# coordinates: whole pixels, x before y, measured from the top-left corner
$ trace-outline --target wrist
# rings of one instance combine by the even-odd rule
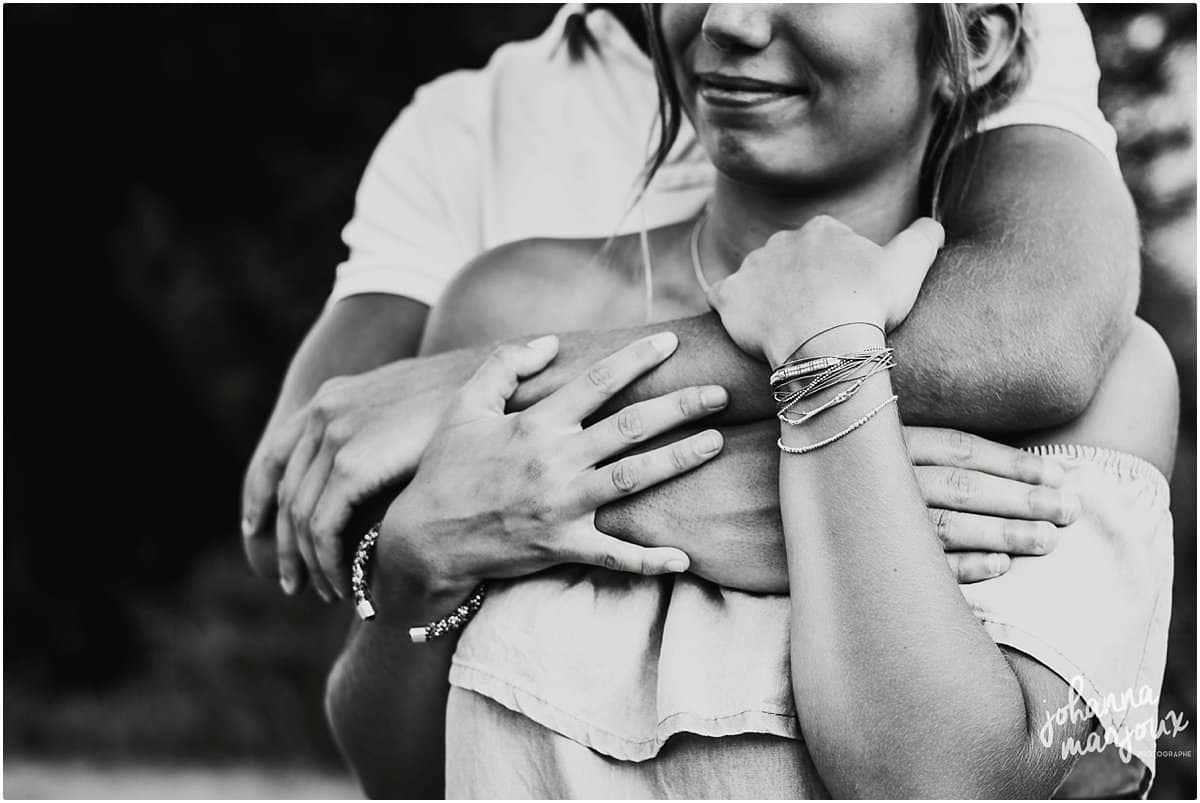
[[[389,621],[406,626],[437,617],[461,603],[479,581],[474,578],[460,577],[449,568],[445,559],[432,553],[429,527],[419,523],[421,519],[401,494],[389,509],[380,532],[369,577],[368,587],[382,615]]]
[[[764,345],[764,354],[773,368],[793,359],[844,354],[867,348],[884,347],[885,339],[881,328],[867,322],[870,318],[865,318],[860,321],[849,319],[842,325],[834,325],[829,329],[812,327],[799,331],[782,332]]]

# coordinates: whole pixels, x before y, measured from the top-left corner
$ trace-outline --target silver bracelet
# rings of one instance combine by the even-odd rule
[[[897,395],[893,395],[843,430],[832,436],[818,442],[800,447],[791,447],[784,444],[781,436],[778,440],[777,445],[782,452],[793,455],[802,455],[816,450],[833,443],[848,435],[865,424],[885,407],[898,399]]]
[[[351,567],[351,579],[356,611],[362,621],[371,621],[376,614],[367,585],[367,575],[370,559],[379,536],[382,522],[378,522],[369,529],[358,544]],[[460,629],[468,623],[482,605],[486,595],[486,584],[481,582],[474,589],[469,597],[448,615],[428,624],[408,629],[412,643],[424,643]]]

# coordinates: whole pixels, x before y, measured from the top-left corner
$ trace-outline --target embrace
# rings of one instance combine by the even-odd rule
[[[370,795],[395,797],[659,798],[996,797],[1145,794],[1151,782],[1170,606],[1172,531],[1165,477],[1174,459],[1178,390],[1172,359],[1155,331],[1135,318],[1138,236],[1132,207],[1115,167],[1112,133],[1095,106],[1095,63],[1085,23],[1073,5],[668,5],[564,7],[543,37],[502,47],[483,71],[453,73],[423,88],[381,143],[363,181],[333,299],[298,353],[246,478],[243,530],[249,562],[285,589],[355,602],[362,613],[330,675],[326,703],[337,742]],[[1115,711],[1086,702],[1149,687],[1154,697]],[[1091,755],[1061,750],[1096,733],[1124,746]],[[1047,716],[1063,715],[1045,743]]]

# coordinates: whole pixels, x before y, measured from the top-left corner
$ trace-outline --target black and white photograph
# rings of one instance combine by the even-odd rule
[[[1196,799],[1197,4],[1193,3],[5,4],[3,8],[5,418],[3,796],[8,799]]]

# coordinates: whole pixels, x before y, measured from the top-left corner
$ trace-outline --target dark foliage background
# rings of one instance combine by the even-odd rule
[[[339,765],[320,710],[323,677],[349,614],[308,601],[287,604],[243,566],[237,529],[240,476],[291,353],[319,311],[344,250],[338,233],[350,215],[356,182],[376,141],[418,85],[452,68],[480,66],[499,43],[537,34],[555,13],[555,6],[4,6],[6,347],[4,602],[4,760],[193,763]],[[1142,314],[1166,336],[1177,359],[1185,393],[1179,459],[1173,483],[1176,521],[1176,594],[1164,705],[1195,721],[1195,176],[1195,5],[1106,5],[1087,8],[1103,70],[1102,105],[1120,134],[1122,166],[1143,218],[1145,244]],[[1164,748],[1193,751],[1190,758],[1160,758],[1159,795],[1195,797],[1195,731],[1190,729]]]

